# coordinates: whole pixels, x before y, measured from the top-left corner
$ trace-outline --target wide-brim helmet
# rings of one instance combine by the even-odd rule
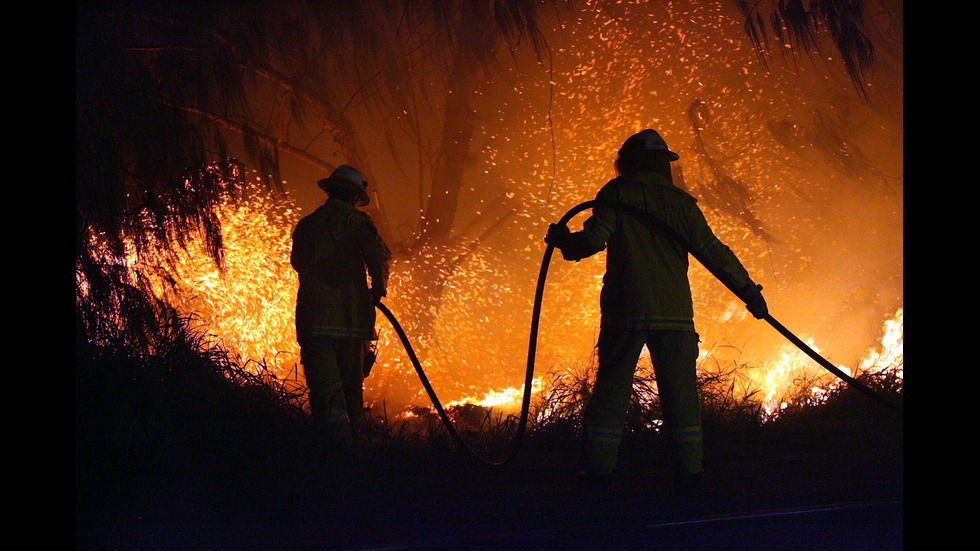
[[[653,152],[663,152],[667,154],[668,160],[672,162],[679,159],[679,155],[668,148],[666,142],[658,132],[652,129],[645,129],[633,135],[626,140],[618,152],[620,157],[628,156],[640,153]]]
[[[370,203],[370,198],[366,191],[367,186],[367,182],[359,171],[348,165],[344,164],[338,167],[331,173],[329,177],[319,180],[316,185],[329,194],[335,190],[345,190],[356,193],[354,203],[358,206],[364,206]]]

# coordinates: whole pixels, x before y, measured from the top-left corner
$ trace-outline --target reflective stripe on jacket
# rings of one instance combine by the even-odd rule
[[[688,252],[693,254],[729,288],[743,290],[754,285],[746,270],[733,252],[714,235],[697,203],[696,199],[659,174],[643,172],[628,179],[622,176],[609,181],[598,193],[595,199],[628,203],[653,214],[687,242],[686,246],[632,214],[608,207],[596,207],[579,232],[572,233],[570,251],[573,257],[584,258],[607,248],[606,268],[600,300],[602,326],[629,329],[670,329],[694,331],[692,295],[688,278]]]
[[[374,330],[376,314],[367,283],[367,275],[371,276],[371,283],[375,288],[386,289],[391,255],[370,217],[350,204],[337,199],[328,199],[324,204],[297,224],[292,237],[291,264],[300,277],[296,305],[296,325],[297,339],[300,343],[308,337],[352,338],[370,340],[375,338]]]

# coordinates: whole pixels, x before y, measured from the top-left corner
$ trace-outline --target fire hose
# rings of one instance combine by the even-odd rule
[[[389,321],[403,345],[414,368],[441,420],[456,443],[476,460],[487,465],[500,466],[510,462],[520,450],[528,424],[540,315],[547,273],[555,246],[548,244],[544,253],[537,282],[533,306],[521,410],[513,445],[508,456],[500,461],[492,461],[479,455],[466,443],[455,428],[451,419],[439,400],[405,332],[391,311],[379,300],[375,305]],[[902,409],[832,364],[806,344],[768,313],[763,319],[794,345],[821,366],[845,382],[848,386],[861,392],[887,408],[902,414]],[[597,207],[614,208],[633,215],[648,222],[678,241],[710,272],[710,268],[687,243],[685,239],[653,214],[627,203],[603,200],[590,200],[574,206],[560,218],[558,225],[566,225],[578,212]],[[713,273],[721,282],[725,281]],[[738,296],[734,289],[728,289]]]

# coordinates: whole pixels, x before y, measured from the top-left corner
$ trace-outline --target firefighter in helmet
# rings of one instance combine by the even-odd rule
[[[365,374],[365,344],[375,339],[375,303],[386,294],[391,254],[368,214],[358,209],[371,201],[366,192],[367,183],[360,172],[348,165],[342,165],[316,184],[329,196],[321,206],[299,221],[292,235],[291,265],[298,274],[299,281],[295,317],[297,340],[301,348],[301,359],[307,384],[313,421],[318,430],[340,448],[348,448],[353,442],[353,435],[363,413],[363,381]]]
[[[650,352],[669,441],[674,488],[680,491],[698,487],[702,474],[701,416],[697,390],[696,364],[699,342],[693,320],[693,306],[688,274],[688,253],[694,254],[708,269],[738,294],[754,317],[763,318],[769,313],[759,285],[755,284],[735,254],[712,233],[694,197],[673,184],[670,163],[679,159],[656,130],[646,129],[628,138],[619,150],[615,164],[618,175],[601,188],[595,199],[627,203],[659,217],[683,242],[622,209],[597,206],[578,232],[573,233],[564,225],[550,224],[545,242],[559,249],[566,260],[579,260],[606,249],[606,267],[600,297],[601,322],[597,345],[598,367],[592,394],[583,414],[583,443],[581,483],[592,486],[608,484],[615,466],[638,358],[645,344]]]

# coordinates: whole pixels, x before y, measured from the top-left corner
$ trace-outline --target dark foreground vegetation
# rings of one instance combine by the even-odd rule
[[[254,365],[246,371],[211,341],[177,323],[163,331],[149,353],[137,347],[92,344],[76,339],[76,549],[587,549],[600,540],[604,549],[631,548],[639,538],[657,538],[661,550],[679,537],[651,531],[676,520],[767,511],[873,503],[895,507],[887,517],[862,525],[860,533],[887,548],[900,548],[903,483],[903,417],[856,392],[843,387],[815,404],[801,400],[774,419],[713,389],[724,387],[705,381],[706,494],[696,507],[671,501],[664,489],[667,482],[663,437],[649,422],[657,417],[656,400],[632,408],[616,485],[600,495],[574,486],[577,408],[585,388],[548,398],[563,401],[531,424],[518,457],[503,466],[484,466],[456,446],[436,416],[424,410],[410,421],[393,421],[390,412],[374,410],[355,453],[339,457],[313,436],[301,395],[291,392]],[[471,405],[451,411],[462,435],[483,458],[500,459],[510,451],[515,420]],[[846,537],[827,522],[813,535],[801,527],[786,529],[809,542],[807,547],[768,545],[772,548],[820,548],[821,537],[847,548]],[[863,382],[901,404],[902,380],[882,375]],[[747,548],[732,531],[730,549]],[[763,530],[768,538],[780,530],[769,525]]]

